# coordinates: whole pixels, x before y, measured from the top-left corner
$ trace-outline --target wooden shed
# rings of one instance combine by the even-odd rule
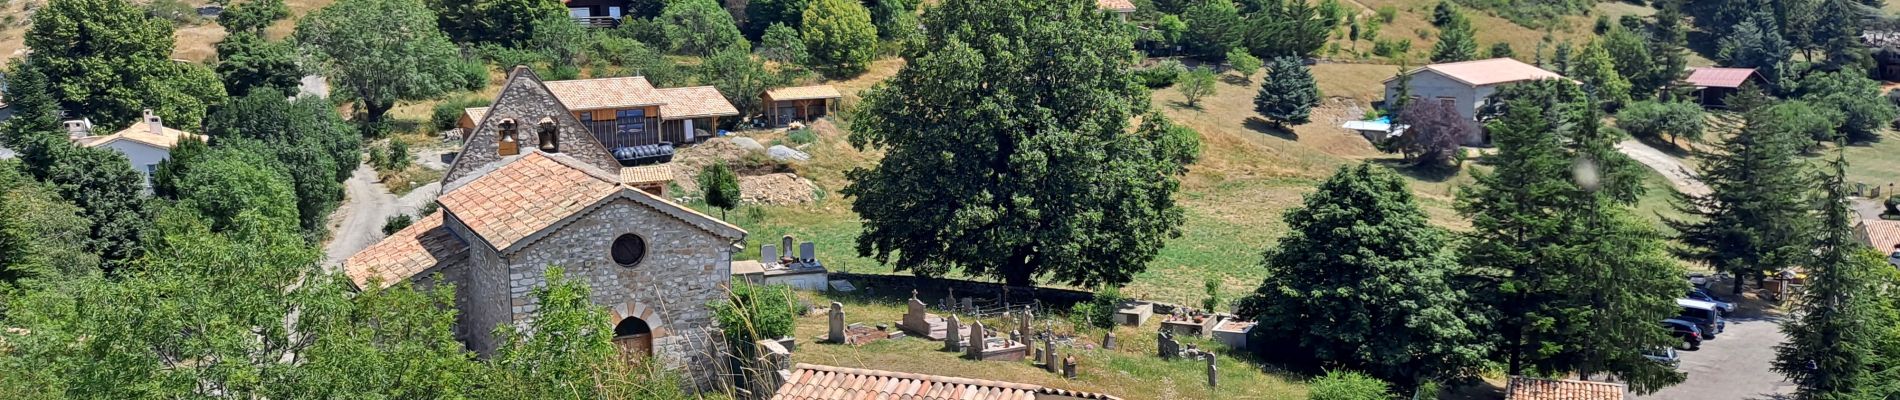
[[[805,86],[781,88],[769,90],[761,96],[768,115],[768,119],[772,127],[781,127],[794,121],[808,121],[824,117],[835,111],[839,100],[843,97],[838,90],[828,85]]]

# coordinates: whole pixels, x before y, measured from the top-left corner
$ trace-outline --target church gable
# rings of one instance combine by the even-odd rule
[[[547,88],[533,72],[524,67],[516,67],[484,117],[466,137],[462,151],[442,182],[454,182],[508,156],[538,151],[562,153],[606,171],[616,171],[621,167],[611,155]]]

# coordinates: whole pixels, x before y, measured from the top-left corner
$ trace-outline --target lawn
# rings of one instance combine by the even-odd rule
[[[942,352],[943,343],[913,338],[875,342],[861,347],[817,343],[828,331],[828,317],[822,311],[796,320],[797,349],[792,356],[793,362],[1027,383],[1072,390],[1105,393],[1128,399],[1305,399],[1304,377],[1280,371],[1255,360],[1251,355],[1225,351],[1221,346],[1197,339],[1186,340],[1204,349],[1216,349],[1219,387],[1211,389],[1206,386],[1205,364],[1201,361],[1163,361],[1156,355],[1155,332],[1159,325],[1159,318],[1142,327],[1117,327],[1117,350],[1067,348],[1058,344],[1058,354],[1073,355],[1078,359],[1078,378],[1070,380],[1038,368],[1029,362],[974,361],[962,359],[956,353]],[[901,318],[905,308],[894,301],[828,297],[818,293],[799,293],[812,304],[826,304],[835,300],[845,305],[847,323],[890,325]],[[1081,335],[1083,343],[1098,344],[1103,334],[1101,330],[1087,330]],[[1056,322],[1057,332],[1074,332],[1066,322]],[[1003,320],[983,320],[986,326],[1007,326]]]

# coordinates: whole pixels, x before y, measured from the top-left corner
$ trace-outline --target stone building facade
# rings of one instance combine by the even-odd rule
[[[618,167],[586,130],[559,134],[560,147],[543,147],[529,139],[514,155],[500,151],[500,119],[538,120],[546,115],[569,116],[528,71],[517,70],[501,93],[496,109],[471,136],[443,185],[439,211],[347,259],[343,267],[360,288],[409,281],[431,288],[437,278],[456,285],[457,337],[484,357],[503,345],[491,332],[498,326],[528,327],[539,307],[531,291],[546,284],[543,272],[550,266],[562,267],[568,277],[586,282],[616,331],[615,343],[625,352],[647,355],[688,377],[699,389],[718,385],[717,356],[723,343],[709,305],[724,298],[733,255],[746,233],[737,227],[619,182],[618,171],[603,169],[603,164]]]

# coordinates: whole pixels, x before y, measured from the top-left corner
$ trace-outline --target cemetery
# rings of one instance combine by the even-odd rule
[[[830,305],[797,320],[796,336],[817,340],[787,352],[785,365],[830,365],[1013,382],[1085,392],[1111,393],[1124,398],[1210,398],[1217,392],[1303,396],[1302,387],[1241,350],[1253,323],[1164,303],[1132,301],[1116,313],[1114,330],[1075,326],[1066,310],[1036,306],[1032,299],[1011,299],[1019,305],[1005,306],[1000,291],[988,292],[966,286],[963,290],[943,290],[937,297],[924,293],[925,288],[894,290],[890,284],[855,282],[856,291],[798,291],[803,303]],[[1166,323],[1176,315],[1183,321],[1203,320],[1199,324]],[[1155,379],[1129,380],[1129,374],[1153,375]],[[1162,318],[1145,318],[1157,310],[1166,311]],[[1122,313],[1134,308],[1147,313]],[[971,295],[980,291],[990,296]]]

